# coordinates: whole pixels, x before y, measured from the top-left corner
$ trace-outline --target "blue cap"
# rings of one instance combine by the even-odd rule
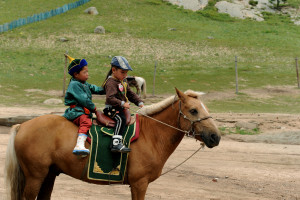
[[[87,61],[84,59],[75,59],[73,60],[72,60],[68,68],[68,73],[73,76],[74,73],[80,71],[81,67],[82,69],[83,67],[88,65]]]
[[[127,59],[121,56],[116,56],[112,58],[111,65],[114,66],[118,67],[119,68],[124,70],[128,70],[132,71],[132,69],[129,64],[127,60],[125,60]]]

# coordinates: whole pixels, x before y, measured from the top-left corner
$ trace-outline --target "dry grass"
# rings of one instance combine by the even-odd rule
[[[238,49],[231,48],[224,46],[219,46],[217,47],[211,46],[205,42],[196,42],[184,43],[180,41],[172,41],[155,39],[141,38],[126,36],[121,37],[107,34],[105,35],[97,35],[93,34],[75,35],[71,33],[67,33],[69,42],[62,43],[58,40],[64,35],[54,35],[47,37],[40,36],[36,38],[32,38],[31,36],[14,38],[0,38],[0,42],[2,47],[10,49],[24,49],[28,48],[35,49],[47,49],[51,50],[56,48],[61,49],[62,53],[64,49],[76,49],[76,51],[81,52],[81,56],[84,57],[91,55],[109,55],[118,53],[130,59],[128,60],[134,60],[138,64],[144,63],[145,61],[154,60],[171,63],[175,63],[179,60],[198,60],[202,63],[205,62],[219,64],[215,62],[221,57],[233,59],[234,56],[238,56],[240,62],[247,62],[249,58],[242,56],[245,54],[260,54],[264,53],[270,62],[273,58],[276,62],[276,57],[272,57],[271,53],[267,53],[267,49],[257,49],[249,47]]]

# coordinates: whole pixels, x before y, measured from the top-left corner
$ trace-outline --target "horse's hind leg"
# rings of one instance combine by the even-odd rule
[[[42,165],[37,159],[33,159],[36,161],[34,162],[29,162],[28,159],[25,165],[24,162],[24,158],[22,163],[21,161],[21,168],[23,169],[25,177],[25,184],[23,196],[26,200],[35,200],[39,193],[42,185],[50,170],[49,171],[49,166],[45,165]]]
[[[30,177],[26,177],[25,186],[23,196],[26,200],[35,200],[38,194],[43,181],[44,180],[40,178]]]
[[[49,200],[51,198],[51,194],[53,190],[55,180],[57,175],[56,175],[55,171],[51,170],[51,167],[47,176],[43,182],[38,195],[37,200]]]

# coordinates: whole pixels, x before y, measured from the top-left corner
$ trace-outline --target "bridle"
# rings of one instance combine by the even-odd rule
[[[189,131],[185,131],[186,134],[184,134],[188,137],[192,137],[195,138],[195,136],[199,135],[200,137],[200,134],[196,134],[194,128],[194,124],[198,122],[200,122],[206,120],[210,118],[212,118],[212,116],[207,116],[200,118],[199,118],[196,120],[192,120],[187,117],[181,110],[181,102],[179,99],[179,108],[178,121],[178,125],[181,130],[180,121],[180,116],[182,115],[184,119],[188,120],[191,123]]]
[[[134,111],[144,116],[160,123],[177,130],[186,134],[184,135],[188,137],[192,137],[194,138],[199,135],[200,137],[200,134],[196,134],[194,128],[194,124],[198,122],[200,122],[206,120],[213,117],[209,116],[208,116],[201,118],[196,119],[198,120],[192,120],[187,117],[181,110],[181,102],[179,99],[179,105],[178,122],[178,126],[179,128],[173,126],[161,121],[147,115],[139,112],[140,109],[136,111]],[[189,121],[190,121],[191,125],[190,129],[188,131],[181,129],[180,122],[180,117],[182,114],[183,118]],[[173,104],[172,105],[173,107]]]
[[[142,115],[160,123],[177,130],[183,132],[187,137],[191,137],[195,138],[196,135],[201,135],[199,134],[195,134],[195,131],[193,127],[195,123],[200,122],[213,117],[209,116],[208,116],[194,120],[189,119],[181,110],[181,102],[179,99],[179,107],[178,122],[178,126],[179,128],[172,126],[161,121],[151,117],[145,114],[139,113],[137,110],[136,112]],[[200,146],[195,152],[182,162],[176,166],[165,172],[160,175],[162,176],[166,174],[180,166],[188,160],[193,156],[199,151],[204,148],[205,144],[202,142],[201,141]],[[191,125],[190,129],[187,131],[181,129],[180,122],[180,117],[182,114],[183,118],[189,121],[190,121]],[[173,104],[172,105],[173,107]]]

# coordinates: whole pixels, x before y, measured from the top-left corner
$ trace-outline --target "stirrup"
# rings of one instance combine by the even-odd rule
[[[120,145],[113,145],[111,149],[111,152],[117,152],[124,153],[128,153],[132,150],[131,149],[122,144],[118,144]]]

